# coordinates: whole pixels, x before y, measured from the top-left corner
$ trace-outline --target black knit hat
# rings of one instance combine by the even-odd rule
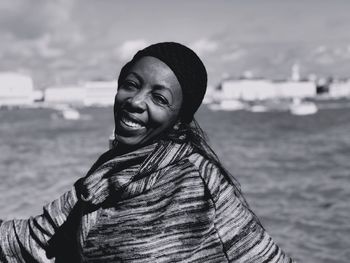
[[[205,94],[207,85],[207,73],[204,65],[196,53],[187,47],[181,44],[173,42],[164,42],[151,45],[142,50],[138,51],[135,55],[121,70],[118,80],[118,84],[120,85],[122,80],[125,78],[128,71],[133,64],[142,57],[149,56],[155,57],[165,63],[175,74],[181,86],[183,95],[183,102],[180,114],[182,120],[187,123],[191,122],[194,114],[201,104]]]

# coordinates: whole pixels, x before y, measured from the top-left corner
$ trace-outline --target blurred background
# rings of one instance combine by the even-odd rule
[[[300,262],[349,262],[350,254],[350,80],[350,15],[350,2],[343,0],[315,0],[295,1],[291,0],[205,1],[181,1],[51,0],[0,0],[0,219],[23,218],[40,213],[43,205],[69,189],[76,179],[84,175],[99,155],[108,149],[108,139],[113,129],[112,105],[117,86],[116,79],[121,68],[136,51],[152,43],[163,41],[178,41],[193,48],[204,61],[209,75],[208,91],[203,104],[196,117],[208,135],[210,142],[230,172],[238,179],[249,202],[267,230],[278,244],[289,254]]]

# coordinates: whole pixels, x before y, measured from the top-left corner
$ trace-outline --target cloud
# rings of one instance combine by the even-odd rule
[[[52,1],[40,0],[33,1],[19,0],[2,0],[0,6],[0,34],[9,33],[18,39],[31,39],[40,37],[48,32],[52,32],[71,21],[71,15],[75,1],[63,0]]]
[[[2,54],[11,54],[20,57],[30,58],[31,57],[37,56],[41,58],[56,58],[62,56],[64,53],[63,49],[61,49],[52,45],[52,38],[50,34],[46,34],[39,38],[33,39],[24,40],[20,40],[14,41],[12,45],[8,46],[8,49],[2,50]]]
[[[45,58],[54,58],[62,56],[64,52],[62,49],[57,48],[50,46],[51,42],[51,35],[47,34],[45,35],[37,40],[36,40],[34,45],[40,55]]]
[[[63,56],[67,51],[80,46],[85,41],[85,36],[75,18],[72,14],[74,10],[74,6],[78,0],[59,0],[55,1],[39,0],[34,1],[20,0],[4,0],[0,2],[0,34],[3,38],[0,42],[0,56],[6,58],[10,57],[19,64],[25,57],[27,64],[35,60],[39,62],[41,58],[48,59],[55,59]],[[1,61],[0,65],[6,68],[5,62]]]
[[[13,12],[21,6],[21,1],[19,0],[4,0],[0,1],[0,11],[9,12]]]
[[[115,50],[116,55],[119,56],[120,59],[125,60],[130,60],[135,53],[139,50],[145,48],[148,44],[145,40],[141,39],[137,39],[139,40],[132,40],[126,41],[119,47]]]
[[[234,51],[233,51],[229,53],[222,55],[221,58],[222,61],[235,61],[240,59],[246,55],[248,53],[244,50],[236,50]]]
[[[196,41],[191,44],[190,45],[190,46],[197,54],[202,55],[216,51],[218,49],[219,45],[217,42],[204,38],[201,39]]]
[[[312,54],[322,54],[326,52],[327,52],[328,48],[327,47],[323,45],[320,45],[316,47],[312,52]]]
[[[335,61],[335,60],[332,56],[331,54],[323,54],[319,56],[314,59],[316,63],[323,65],[329,65],[334,63]]]

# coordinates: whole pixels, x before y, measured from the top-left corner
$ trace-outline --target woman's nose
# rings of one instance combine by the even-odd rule
[[[146,105],[147,95],[145,92],[141,91],[138,91],[134,96],[129,99],[129,103],[132,108],[137,110],[141,112],[145,110],[146,109]]]

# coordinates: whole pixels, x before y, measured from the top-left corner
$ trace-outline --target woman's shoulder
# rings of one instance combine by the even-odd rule
[[[198,172],[199,175],[202,179],[205,185],[208,189],[212,196],[215,202],[217,200],[219,192],[220,192],[220,188],[227,183],[225,179],[218,166],[216,165],[210,160],[206,158],[202,155],[198,153],[192,153],[188,158],[188,160],[195,168]]]
[[[199,175],[208,189],[211,194],[214,201],[219,203],[224,202],[228,199],[236,200],[237,202],[241,202],[246,206],[246,201],[240,189],[240,185],[238,181],[225,171],[219,167],[219,166],[209,159],[198,153],[192,153],[188,158],[189,162],[191,162],[193,166],[195,166],[197,170]]]
[[[211,175],[211,173],[220,173],[220,169],[210,160],[202,155],[202,154],[195,152],[188,156],[188,159],[191,164],[192,162],[192,164],[201,174],[202,175],[206,177],[208,176],[208,171]]]

